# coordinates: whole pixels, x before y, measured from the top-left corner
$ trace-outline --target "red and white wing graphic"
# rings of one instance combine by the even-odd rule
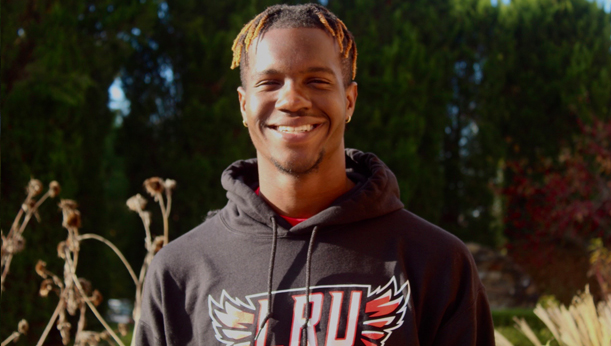
[[[210,295],[208,301],[210,318],[212,318],[216,339],[227,345],[240,346],[247,346],[251,345],[253,330],[253,326],[255,319],[255,308],[251,304],[247,304],[237,299],[230,297],[224,290],[218,303]]]
[[[393,330],[399,328],[403,323],[409,300],[411,291],[408,281],[398,289],[396,281],[394,277],[384,286],[382,286],[369,293],[365,305],[365,319],[363,323],[363,330],[361,334],[361,341],[367,346],[383,346]],[[407,294],[402,293],[407,288]]]

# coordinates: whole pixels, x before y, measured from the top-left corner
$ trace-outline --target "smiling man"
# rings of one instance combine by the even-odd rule
[[[279,5],[268,8],[245,26],[235,40],[232,68],[240,66],[242,86],[237,89],[241,114],[257,152],[257,158],[233,163],[221,176],[229,201],[219,213],[166,247],[156,256],[147,275],[141,316],[135,336],[139,345],[350,345],[494,345],[493,329],[485,293],[470,254],[459,239],[403,209],[395,176],[375,155],[344,148],[344,132],[354,113],[357,98],[356,69],[356,43],[343,22],[318,3],[294,6]]]

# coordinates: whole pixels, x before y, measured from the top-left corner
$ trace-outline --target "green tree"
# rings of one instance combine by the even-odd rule
[[[426,44],[425,34],[409,19],[414,7],[425,5],[401,2],[345,1],[329,1],[329,8],[342,18],[355,36],[358,50],[358,68],[356,80],[359,85],[359,95],[353,121],[348,125],[346,133],[346,146],[376,153],[393,171],[398,178],[402,199],[406,205],[422,216],[435,222],[439,217],[442,195],[442,172],[439,166],[442,134],[445,123],[445,109],[451,95],[444,87],[444,65],[443,57]],[[424,21],[433,20],[436,13],[428,12]],[[370,20],[362,21],[364,12]]]
[[[384,2],[360,1],[330,1],[329,5],[348,25],[355,34],[359,50],[359,71],[357,78],[360,90],[355,119],[349,126],[347,133],[347,145],[375,152],[390,166],[397,176],[401,189],[402,199],[409,209],[467,240],[475,240],[491,245],[498,245],[498,229],[491,228],[492,218],[490,211],[493,195],[488,185],[489,176],[495,173],[494,164],[481,160],[484,154],[479,143],[478,126],[481,120],[477,102],[483,77],[482,69],[488,53],[488,46],[498,18],[498,11],[487,1],[468,0],[455,2],[445,1]],[[366,13],[374,20],[362,21],[362,13]]]
[[[542,182],[550,168],[559,165],[561,149],[574,147],[573,138],[580,133],[579,122],[592,123],[592,114],[596,114],[603,122],[611,118],[611,16],[592,2],[581,0],[552,1],[546,0],[516,0],[505,6],[501,5],[499,21],[484,69],[485,80],[482,84],[480,101],[482,118],[494,128],[502,142],[497,146],[503,150],[498,158],[499,171],[505,170],[498,184],[508,189],[519,186],[517,178],[526,177],[537,183]],[[539,237],[542,231],[540,226],[527,227],[515,223],[516,215],[524,216],[525,225],[536,225],[534,216],[525,212],[538,196],[527,198],[507,198],[506,203],[505,235],[511,245],[509,253],[515,257],[524,259],[520,244],[526,239]],[[558,274],[554,281],[540,282],[540,286],[547,288],[568,300],[575,293],[564,288],[579,289],[583,281],[584,270],[572,270],[567,266],[555,271],[551,267],[531,265],[533,257],[522,261],[523,265],[528,266],[533,276],[540,277],[553,272]],[[548,258],[557,263],[562,258],[576,269],[581,262],[583,268],[587,267],[584,247],[557,237],[539,249],[542,253],[550,250]],[[518,163],[525,169],[523,174],[503,167],[504,161],[513,164]],[[581,280],[577,285],[569,284],[568,275]],[[547,221],[550,233],[557,226]],[[551,220],[553,215],[545,215],[544,219]],[[550,199],[547,203],[564,203]]]
[[[242,26],[272,2],[241,1],[201,2],[167,1],[160,4],[158,19],[150,36],[135,38],[136,51],[126,60],[121,77],[127,97],[131,103],[131,113],[124,118],[118,134],[117,153],[125,162],[131,191],[139,190],[144,180],[152,175],[175,179],[178,183],[173,211],[171,238],[175,238],[203,221],[210,210],[221,208],[226,202],[225,193],[220,184],[220,174],[232,161],[251,157],[255,154],[247,132],[242,126],[236,89],[240,85],[239,72],[230,70],[232,42]]]
[[[63,190],[60,197],[78,200],[82,212],[84,230],[105,234],[107,228],[105,189],[108,183],[103,164],[105,144],[115,117],[107,108],[108,89],[124,57],[132,48],[128,43],[116,38],[118,33],[131,30],[132,26],[145,18],[150,5],[138,3],[122,4],[103,0],[94,5],[78,1],[67,2],[45,1],[2,1],[1,101],[2,112],[2,203],[0,209],[3,231],[7,232],[25,196],[23,190],[31,175],[46,183],[55,179],[62,184]],[[2,301],[2,318],[1,335],[8,336],[22,317],[28,319],[32,328],[29,343],[34,343],[52,312],[55,301],[38,297],[39,280],[34,271],[35,262],[40,258],[48,261],[50,269],[61,273],[60,262],[56,260],[55,245],[66,236],[61,227],[61,216],[52,200],[42,206],[42,223],[33,222],[24,235],[27,243],[24,251],[15,256]],[[92,268],[105,266],[106,251],[95,245],[85,251],[80,268]],[[95,286],[108,294],[110,271],[84,269],[82,275],[92,280]]]

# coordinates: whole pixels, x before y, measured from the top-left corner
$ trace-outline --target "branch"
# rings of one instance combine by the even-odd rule
[[[166,209],[164,204],[163,199],[161,194],[159,194],[159,198],[158,199],[159,203],[162,213],[163,218],[164,234],[164,246],[168,244],[169,240],[169,231],[168,216],[166,213]]]
[[[9,343],[15,339],[19,338],[19,337],[21,334],[20,333],[15,331],[5,340],[1,343],[1,346],[5,346],[9,344]]]
[[[37,346],[42,346],[47,337],[47,336],[50,331],[53,324],[57,318],[62,308],[63,310],[63,304],[61,299],[60,297],[60,301],[57,306],[52,316],[42,334],[37,344]]]
[[[37,202],[31,209],[29,207],[24,220],[22,224],[21,224],[17,234],[22,234],[30,220],[32,215],[37,212],[38,208],[49,196],[49,190],[47,190],[47,191]]]
[[[73,281],[75,285],[79,291],[84,300],[96,317],[109,333],[117,343],[121,346],[125,346],[121,340],[107,323],[90,300],[89,300],[75,273],[72,261],[70,258],[68,249],[66,252],[66,261],[70,268],[70,274]]]
[[[78,240],[90,239],[94,239],[104,243],[112,249],[122,261],[129,273],[136,286],[138,285],[139,281],[136,275],[131,266],[121,252],[113,243],[106,239],[98,235],[94,234],[84,234],[77,237]]]

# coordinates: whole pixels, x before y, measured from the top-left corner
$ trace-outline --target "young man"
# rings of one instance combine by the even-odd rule
[[[395,176],[375,155],[344,148],[344,130],[354,113],[357,96],[356,71],[356,46],[352,35],[338,18],[319,4],[293,6],[282,5],[270,7],[246,25],[235,41],[233,67],[240,66],[242,81],[238,94],[243,121],[257,150],[257,159],[235,162],[222,174],[222,182],[230,202],[217,215],[165,247],[155,258],[147,276],[141,317],[135,338],[139,345],[375,345],[494,345],[493,329],[486,296],[470,254],[460,240],[403,209]]]

